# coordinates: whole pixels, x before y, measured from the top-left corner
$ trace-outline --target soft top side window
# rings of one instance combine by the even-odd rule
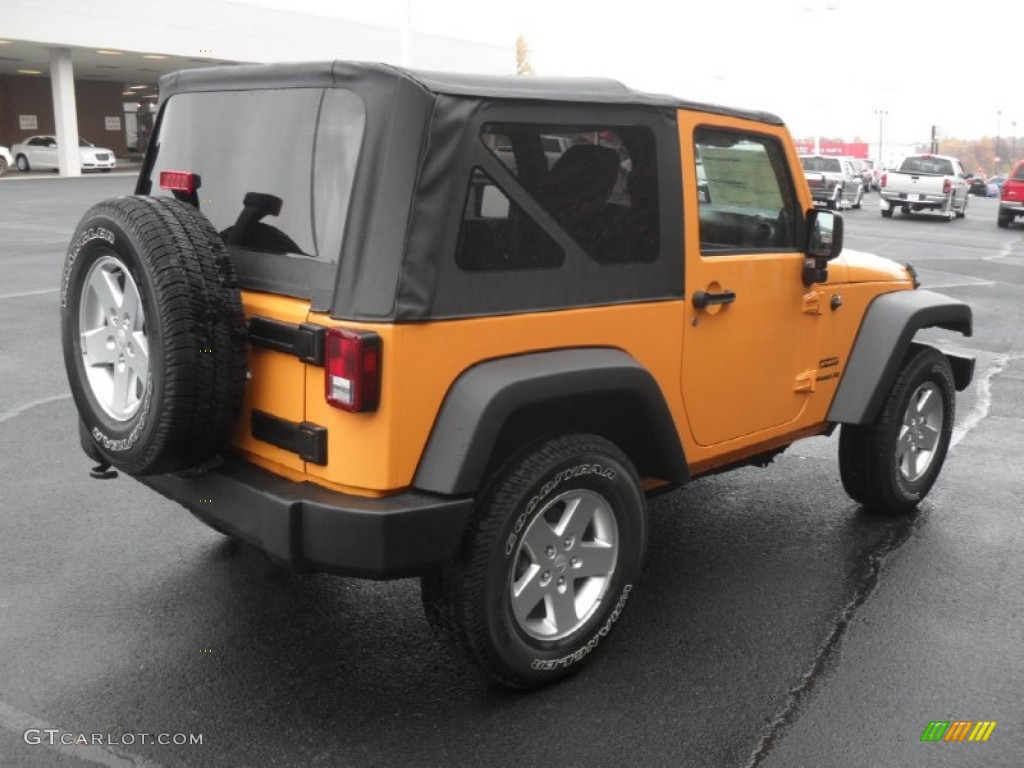
[[[480,139],[526,191],[591,258],[600,265],[655,261],[659,250],[657,171],[654,136],[647,127],[561,126],[519,123],[485,124]],[[473,170],[456,259],[463,269],[524,269],[559,266],[565,257],[560,248],[524,210],[510,203],[498,184],[479,169]],[[497,205],[506,216],[487,215]]]

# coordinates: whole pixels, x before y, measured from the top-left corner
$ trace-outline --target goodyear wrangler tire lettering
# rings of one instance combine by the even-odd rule
[[[63,270],[60,296],[63,352],[70,387],[79,415],[100,453],[121,470],[136,476],[176,471],[206,462],[224,446],[241,407],[247,364],[245,322],[235,273],[225,248],[211,224],[195,208],[173,199],[135,196],[107,200],[88,210],[71,240]]]
[[[554,479],[543,486],[540,492],[529,501],[523,513],[517,518],[515,526],[506,543],[506,554],[511,554],[525,521],[533,512],[537,504],[543,500],[565,480],[576,477],[585,473],[594,474],[614,480],[616,473],[614,469],[603,467],[599,464],[582,464],[559,473]]]
[[[497,681],[514,687],[529,688],[551,683],[576,669],[601,646],[619,618],[639,575],[646,542],[646,506],[636,472],[627,457],[614,445],[595,435],[567,435],[546,440],[524,453],[489,480],[460,555],[440,573],[422,578],[423,601],[429,622],[439,637],[472,660]]]
[[[626,584],[615,608],[605,624],[593,635],[584,647],[571,654],[555,660],[548,660],[535,658],[531,664],[531,670],[550,671],[559,668],[567,668],[572,664],[579,661],[596,648],[601,638],[606,637],[619,617],[631,590],[633,585]]]

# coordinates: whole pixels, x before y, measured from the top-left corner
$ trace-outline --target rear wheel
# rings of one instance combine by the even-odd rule
[[[1007,228],[1011,223],[1013,219],[1013,216],[999,212],[997,219],[997,223],[998,227],[1003,228]]]
[[[943,354],[930,347],[919,347],[910,353],[875,422],[864,425],[844,425],[841,430],[839,448],[840,473],[843,485],[849,496],[871,511],[890,515],[909,512],[926,496],[938,476],[949,447],[954,419],[955,387],[949,362]]]
[[[959,218],[964,218],[966,215],[968,204],[969,199],[969,195],[965,195],[962,206],[958,212],[957,210],[956,216]]]
[[[858,188],[854,201],[851,206],[852,209],[860,209],[862,206],[862,199],[864,192],[863,186],[862,188]]]
[[[567,435],[548,439],[499,470],[487,488],[459,555],[440,573],[422,578],[422,596],[427,618],[439,637],[476,663],[495,680],[511,687],[530,688],[554,682],[581,666],[613,628],[640,574],[646,538],[645,502],[636,473],[627,457],[614,445],[595,435]]]
[[[888,218],[892,218],[895,210],[893,206],[889,205],[881,208],[881,213],[882,217]]]

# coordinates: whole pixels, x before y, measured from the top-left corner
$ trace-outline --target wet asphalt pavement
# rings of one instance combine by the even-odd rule
[[[132,480],[93,481],[79,447],[60,352],[56,292],[67,239],[90,203],[133,189],[129,176],[0,180],[0,585],[0,766],[558,766],[1019,766],[1024,763],[1024,545],[1024,224],[997,230],[994,201],[973,198],[966,220],[945,223],[923,217],[881,219],[875,193],[846,217],[848,246],[916,264],[924,285],[974,305],[975,337],[930,331],[933,341],[977,357],[976,382],[959,400],[957,440],[937,486],[915,516],[892,521],[868,517],[841,491],[834,439],[818,438],[796,444],[766,469],[745,469],[697,481],[652,503],[647,569],[612,639],[583,671],[553,688],[526,694],[497,689],[434,642],[421,613],[417,581],[381,583],[280,571],[249,547],[232,543]],[[993,720],[999,722],[987,743],[920,743],[931,720]],[[102,745],[61,746],[59,734],[104,734]],[[201,736],[202,744],[154,744],[158,734]]]

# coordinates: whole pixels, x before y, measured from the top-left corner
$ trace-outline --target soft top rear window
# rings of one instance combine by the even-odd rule
[[[199,207],[229,245],[252,251],[305,256],[337,263],[365,121],[364,103],[353,93],[336,89],[297,88],[180,93],[168,99],[162,114],[154,161],[149,174],[150,194],[171,194],[158,187],[161,170],[187,171],[200,175]]]

